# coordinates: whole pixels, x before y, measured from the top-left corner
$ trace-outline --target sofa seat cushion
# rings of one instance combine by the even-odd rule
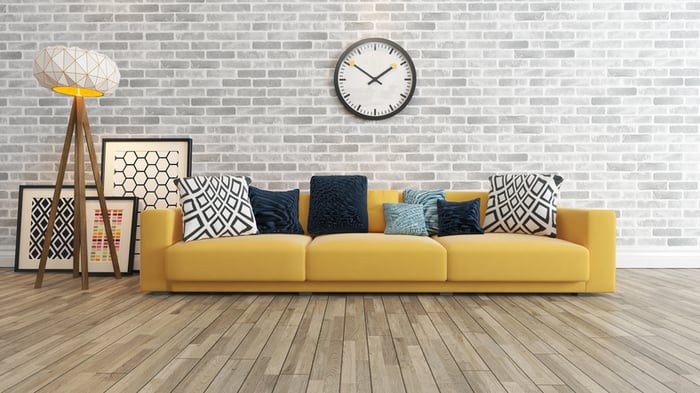
[[[305,281],[305,266],[306,248],[312,238],[305,235],[279,234],[260,234],[258,235],[209,239],[177,243],[166,250],[165,274],[168,279],[174,281]]]
[[[506,282],[570,282],[587,281],[589,277],[589,252],[585,247],[560,239],[522,234],[487,233],[483,235],[459,235],[434,238],[447,250],[448,281],[483,281]]]
[[[316,237],[307,248],[307,280],[312,281],[446,281],[446,250],[432,238],[407,235],[387,235],[374,233],[354,234],[335,234]]]

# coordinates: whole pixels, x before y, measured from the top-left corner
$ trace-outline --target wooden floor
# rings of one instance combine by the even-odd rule
[[[138,292],[138,276],[117,280],[107,277],[91,277],[89,291],[80,291],[80,281],[64,274],[49,273],[41,290],[32,289],[34,275],[0,271],[0,391],[13,392],[237,392],[631,392],[700,392],[700,270],[618,270],[618,294],[578,296],[541,295],[362,295],[151,294]]]

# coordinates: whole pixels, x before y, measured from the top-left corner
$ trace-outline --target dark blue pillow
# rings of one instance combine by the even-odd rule
[[[483,234],[484,231],[480,224],[480,198],[464,202],[450,202],[443,200],[438,200],[437,204],[439,227],[438,236],[445,236],[463,234]]]
[[[308,232],[315,235],[339,233],[368,233],[367,192],[367,178],[363,176],[313,176],[310,181],[310,200],[308,222]]]
[[[261,234],[270,233],[303,234],[304,232],[298,216],[299,189],[287,191],[269,191],[256,188],[251,186],[249,191],[250,199],[258,230]]]

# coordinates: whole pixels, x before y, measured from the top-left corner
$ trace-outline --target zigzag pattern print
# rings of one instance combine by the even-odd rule
[[[241,176],[233,176],[211,177],[197,176],[199,177],[183,178],[178,182],[183,213],[184,225],[184,241],[229,236],[248,235],[258,233],[255,219],[249,199],[249,188],[245,178]]]
[[[556,213],[559,190],[560,177],[551,175],[529,174],[509,174],[490,177],[491,187],[489,194],[484,225],[484,231],[489,232],[520,233],[556,237]]]
[[[72,258],[74,248],[74,230],[73,226],[74,214],[74,209],[73,198],[60,198],[54,226],[54,232],[50,244],[48,255],[48,260],[59,259],[67,259]],[[41,258],[52,200],[52,198],[41,198],[33,198],[31,204],[31,215],[29,259],[33,260],[37,260]]]
[[[404,190],[403,194],[404,202],[412,204],[419,204],[423,206],[426,226],[427,230],[430,235],[437,235],[439,230],[439,225],[437,205],[437,200],[445,200],[445,194],[444,190],[430,190],[426,191],[412,190]]]

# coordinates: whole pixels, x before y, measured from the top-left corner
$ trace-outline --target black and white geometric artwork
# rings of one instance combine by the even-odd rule
[[[559,192],[559,186],[563,180],[560,176],[536,174],[509,174],[492,176],[489,179],[491,184],[484,223],[484,232],[520,233],[556,237],[556,217]]]
[[[191,138],[163,139],[116,139],[104,138],[102,148],[102,173],[104,189],[107,196],[125,196],[138,198],[138,213],[146,209],[160,209],[178,207],[180,202],[177,190],[176,179],[190,176],[191,166]],[[136,242],[134,261],[134,270],[140,270],[140,221],[137,221]]]
[[[18,211],[15,256],[15,271],[31,271],[37,269],[41,258],[53,195],[55,187],[51,185],[21,185],[19,191]],[[72,270],[74,249],[74,219],[75,215],[73,194],[74,190],[73,186],[64,185],[61,192],[52,236],[49,249],[46,268],[47,271]],[[86,196],[91,197],[96,195],[96,189],[89,185],[86,189]]]
[[[48,257],[50,260],[57,259],[68,259],[73,256],[74,238],[74,209],[73,198],[60,198],[57,214],[55,221],[53,234],[49,249]],[[31,218],[29,259],[40,259],[42,253],[52,200],[52,198],[36,197],[31,199]]]
[[[144,209],[153,208],[159,208],[176,207],[178,200],[177,188],[175,182],[178,177],[179,151],[160,151],[150,150],[148,151],[121,151],[115,152],[114,159],[113,187],[116,193],[126,196],[140,196],[142,200]]]

